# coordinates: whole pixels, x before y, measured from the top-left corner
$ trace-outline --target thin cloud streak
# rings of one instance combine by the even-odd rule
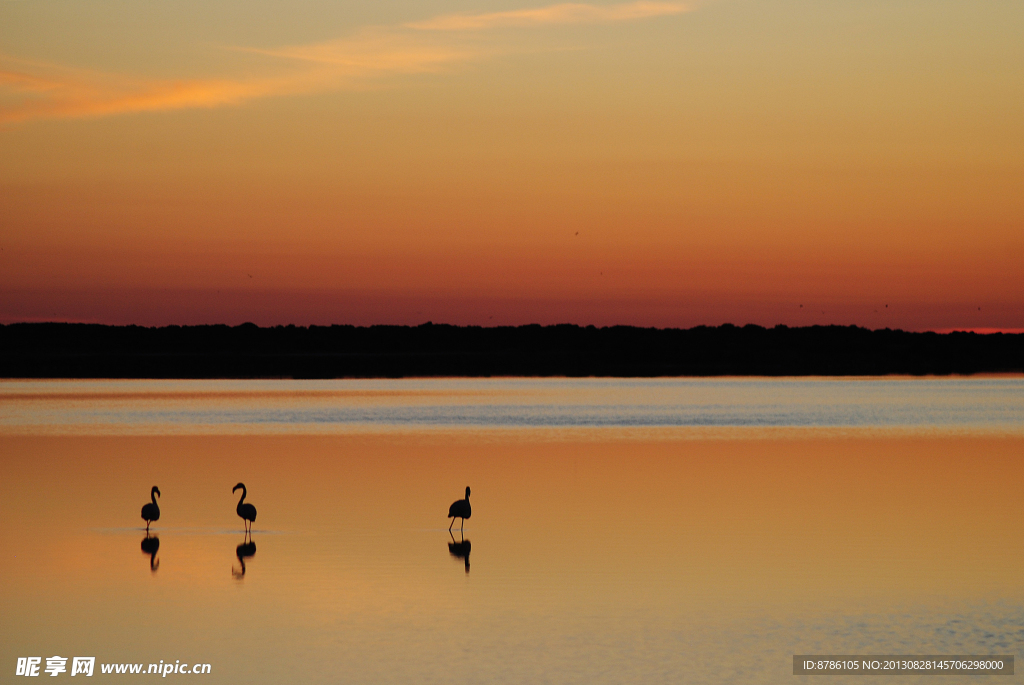
[[[29,95],[16,104],[0,108],[0,123],[13,123],[36,119],[95,117],[122,113],[215,107],[237,104],[247,99],[275,94],[290,84],[273,80],[235,81],[223,79],[161,80],[148,81],[118,77],[107,74],[87,74],[77,71],[42,79],[33,75],[7,72],[0,74],[0,88]]]
[[[389,73],[420,73],[436,71],[450,63],[467,61],[481,56],[479,51],[432,41],[420,36],[391,29],[364,30],[355,36],[316,44],[272,49],[237,48],[241,51],[293,60],[330,65],[336,73],[356,77]]]
[[[48,65],[35,65],[18,70],[0,68],[0,94],[17,104],[0,107],[0,125],[37,119],[98,117],[126,113],[208,108],[237,105],[259,98],[329,91],[349,87],[356,88],[364,79],[392,75],[435,72],[455,63],[473,60],[478,53],[443,46],[439,47],[398,35],[370,39],[364,36],[321,44],[271,50],[244,50],[257,54],[287,58],[290,64],[269,66],[267,76],[244,79],[148,79]],[[6,60],[0,55],[0,66]]]
[[[400,26],[366,29],[352,36],[322,43],[269,49],[237,48],[232,49],[279,60],[263,66],[265,75],[241,79],[234,78],[150,79],[26,61],[0,54],[0,125],[34,120],[99,117],[117,114],[236,106],[255,99],[357,88],[370,80],[410,74],[434,73],[491,56],[497,51],[472,38],[472,33],[503,27],[529,28],[548,25],[611,23],[678,14],[689,10],[680,3],[644,1],[604,6],[576,3],[477,15],[448,15]],[[445,32],[457,32],[459,38]]]
[[[691,10],[688,6],[680,3],[641,1],[607,6],[578,3],[565,3],[529,9],[477,14],[453,14],[405,24],[408,28],[433,31],[472,31],[508,27],[529,27],[550,25],[610,23],[679,14]]]

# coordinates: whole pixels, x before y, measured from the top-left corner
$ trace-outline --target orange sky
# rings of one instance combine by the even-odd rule
[[[554,323],[658,325],[835,323],[924,329],[1024,327],[1024,73],[1023,6],[1003,2],[755,2],[751,0],[538,4],[468,1],[245,4],[232,0],[151,7],[99,0],[71,8],[54,0],[0,2],[0,321],[63,320],[153,324],[188,323]]]

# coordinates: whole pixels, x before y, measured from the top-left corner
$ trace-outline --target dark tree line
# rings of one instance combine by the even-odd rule
[[[260,328],[253,324],[158,327],[43,323],[0,325],[0,377],[123,378],[219,378],[280,377],[303,378],[439,376],[637,376],[967,374],[983,372],[1020,372],[1024,367],[1024,334],[922,333],[837,326],[788,327],[732,326],[663,329],[617,326],[600,328],[571,325],[500,327],[485,327],[424,324],[419,326],[283,326]]]

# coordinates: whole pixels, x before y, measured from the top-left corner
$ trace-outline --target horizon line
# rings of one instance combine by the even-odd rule
[[[479,325],[427,321],[417,324],[397,324],[385,323],[363,324],[338,323],[324,324],[276,324],[262,326],[250,321],[235,324],[217,323],[182,324],[170,323],[157,325],[135,324],[115,324],[86,320],[48,320],[35,320],[0,321],[0,327],[26,325],[85,325],[115,328],[142,328],[146,329],[215,327],[222,326],[229,328],[252,327],[259,329],[292,328],[301,329],[338,327],[369,328],[374,327],[417,328],[431,326],[445,326],[455,328],[474,328],[487,329],[537,327],[552,328],[567,326],[600,330],[616,328],[626,328],[668,331],[672,330],[687,331],[702,328],[714,329],[721,328],[732,328],[741,329],[752,327],[764,330],[826,328],[857,328],[872,332],[886,331],[917,334],[933,333],[939,335],[947,335],[955,333],[966,333],[978,335],[1024,335],[1024,327],[956,327],[914,330],[903,328],[872,328],[859,324],[813,324],[794,326],[781,323],[769,326],[753,323],[737,324],[729,322],[718,324],[697,324],[689,327],[655,326],[646,326],[631,324],[615,324],[601,325],[566,322],[543,324],[536,322],[513,324]]]

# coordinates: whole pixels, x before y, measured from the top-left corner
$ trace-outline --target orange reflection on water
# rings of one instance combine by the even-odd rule
[[[403,680],[419,673],[409,665],[387,672],[388,658],[424,659],[447,644],[446,628],[454,619],[472,627],[478,641],[511,639],[521,621],[564,636],[587,616],[602,639],[621,642],[624,620],[690,622],[699,616],[777,616],[781,621],[808,610],[850,611],[852,607],[934,599],[1020,601],[1022,481],[1021,438],[980,437],[824,438],[810,430],[803,438],[716,440],[634,439],[612,430],[599,439],[575,440],[537,431],[328,436],[0,437],[3,462],[1,547],[11,552],[0,569],[3,614],[20,629],[1,656],[73,648],[134,659],[205,654],[224,673],[284,677],[300,654],[345,642],[382,659],[367,676]],[[139,511],[154,483],[161,488],[158,565],[140,547],[145,535]],[[258,511],[250,556],[230,488],[241,479]],[[470,484],[474,516],[450,538],[445,513]],[[472,565],[451,550],[465,539],[472,544]],[[502,651],[502,659],[529,658],[523,645]],[[330,678],[299,666],[307,679]]]
[[[446,507],[471,483],[475,516],[467,527],[519,549],[508,563],[622,573],[642,556],[644,569],[660,568],[659,577],[706,573],[708,583],[732,590],[768,582],[823,587],[840,577],[868,591],[889,587],[956,586],[1013,583],[1012,567],[1020,558],[1011,541],[1021,534],[1019,438],[949,438],[630,441],[496,440],[483,434],[383,437],[4,438],[6,535],[62,539],[88,530],[142,525],[138,513],[152,483],[162,486],[162,518],[153,528],[242,529],[229,488],[242,478],[261,514],[254,533],[268,529],[313,535],[358,536],[407,529],[447,528]]]

